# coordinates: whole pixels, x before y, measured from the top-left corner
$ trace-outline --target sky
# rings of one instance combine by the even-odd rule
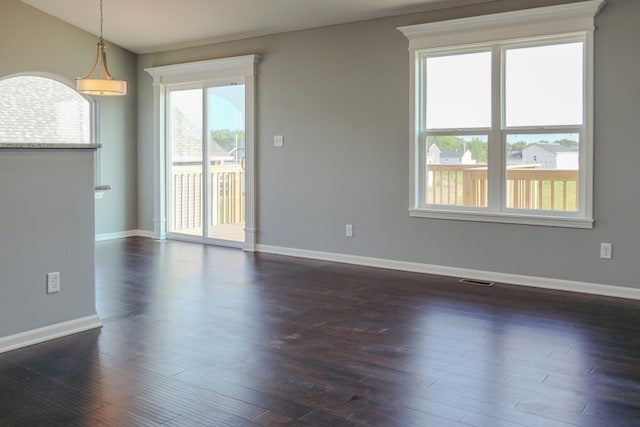
[[[507,127],[530,126],[581,125],[583,119],[583,42],[572,42],[552,45],[509,48],[504,50],[505,65],[504,84],[505,120]],[[427,57],[426,86],[427,127],[431,129],[462,128],[482,128],[491,126],[491,51],[484,51],[442,56]]]
[[[212,87],[207,89],[208,105],[208,122],[209,128],[213,130],[220,129],[244,130],[244,85],[234,85],[232,86],[226,86]],[[181,110],[185,115],[196,123],[202,123],[202,89],[191,89],[187,90],[171,91],[171,102]]]

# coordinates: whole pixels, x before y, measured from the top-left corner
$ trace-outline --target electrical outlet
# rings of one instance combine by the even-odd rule
[[[345,231],[346,238],[347,237],[352,237],[354,236],[353,225],[351,224],[346,224]]]
[[[50,272],[52,273],[47,273],[46,277],[47,287],[47,294],[60,292],[60,273],[58,272]]]
[[[282,135],[277,135],[275,136],[274,137],[274,147],[283,147],[284,143],[284,136]]]
[[[601,243],[600,252],[600,258],[603,259],[611,259],[612,257],[612,244],[610,243]]]

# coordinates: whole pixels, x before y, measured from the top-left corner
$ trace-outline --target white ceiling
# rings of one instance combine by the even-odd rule
[[[105,39],[136,53],[146,53],[265,35],[416,12],[487,2],[492,0],[103,0],[104,18],[103,34]],[[99,0],[21,0],[24,2],[53,16],[98,36],[100,27]]]

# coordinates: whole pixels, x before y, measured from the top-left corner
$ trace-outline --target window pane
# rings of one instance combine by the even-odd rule
[[[578,195],[579,169],[579,134],[509,134],[506,139],[507,181],[506,208],[565,211],[577,211],[579,206]]]
[[[172,197],[171,216],[172,221],[170,231],[197,236],[202,236],[203,232],[202,212],[203,194],[203,147],[202,140],[203,118],[203,100],[202,89],[174,91],[170,92],[168,105],[169,115],[169,141],[171,152],[171,193]]]
[[[487,175],[488,137],[484,135],[465,136],[455,135],[446,136],[428,136],[425,144],[426,162],[425,184],[426,188],[425,200],[427,205],[448,205],[482,207],[487,207]]]
[[[244,162],[245,152],[245,128],[244,124],[245,116],[245,84],[233,84],[235,85],[211,87],[206,90],[207,108],[207,130],[209,149],[209,167],[210,205],[208,237],[241,242],[245,240],[245,180]]]
[[[479,128],[490,127],[491,123],[491,52],[486,52],[433,57],[426,58],[426,124],[428,129]]]
[[[90,102],[73,89],[68,86],[53,79],[34,76],[19,76],[0,80],[0,142],[25,143],[92,143],[91,132],[91,106]]]
[[[506,50],[505,109],[507,126],[579,125],[583,123],[583,42]]]

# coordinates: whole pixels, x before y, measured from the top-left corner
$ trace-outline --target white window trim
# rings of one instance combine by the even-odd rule
[[[173,88],[195,84],[203,84],[233,78],[242,77],[245,85],[245,154],[246,158],[245,195],[246,216],[245,221],[245,241],[242,248],[246,251],[256,251],[256,228],[255,125],[255,85],[259,55],[241,56],[162,66],[144,69],[153,77],[154,94],[153,107],[153,184],[154,237],[164,240],[167,236],[166,203],[167,205],[166,184],[164,179],[166,167],[165,138],[165,111],[167,88]]]
[[[410,184],[410,216],[443,219],[581,228],[593,228],[593,43],[594,19],[606,0],[590,0],[581,2],[466,18],[408,26],[398,28],[409,41],[410,63]],[[581,210],[576,214],[544,211],[508,212],[489,211],[458,206],[426,207],[420,205],[420,178],[417,174],[421,164],[420,160],[421,126],[419,113],[422,101],[417,93],[420,79],[420,54],[427,50],[432,52],[441,49],[446,52],[456,48],[468,49],[501,43],[568,35],[574,33],[585,34],[585,77],[584,148],[580,154],[581,185],[580,190]],[[494,153],[490,162],[497,165],[501,164],[498,157],[502,153]],[[500,196],[505,192],[502,188]]]

